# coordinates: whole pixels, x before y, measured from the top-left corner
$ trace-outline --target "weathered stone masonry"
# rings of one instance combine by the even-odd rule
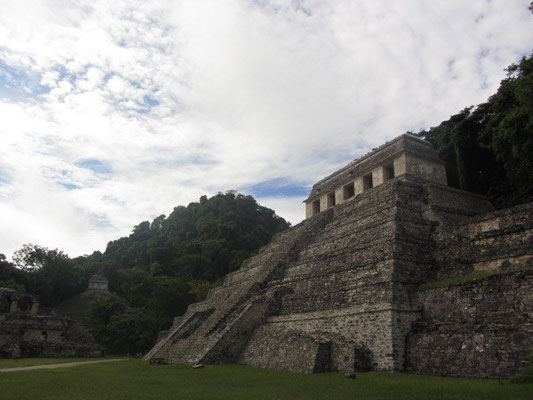
[[[211,291],[204,302],[191,305],[182,319],[176,321],[169,333],[147,354],[146,359],[175,363],[205,363],[238,362],[260,367],[300,372],[347,371],[371,369],[465,376],[500,376],[512,374],[524,363],[533,347],[531,327],[533,310],[531,296],[533,285],[528,269],[532,263],[532,238],[533,204],[493,213],[491,204],[482,197],[446,186],[444,167],[427,143],[410,135],[402,135],[316,184],[306,202],[308,219],[289,230],[278,235],[254,257],[246,261],[240,269],[228,275],[223,286]],[[446,289],[419,289],[424,282],[486,269],[505,271],[511,266],[523,272],[510,272]],[[510,299],[495,308],[491,306],[500,295]],[[476,340],[470,342],[466,333],[475,333]],[[476,367],[480,361],[487,361],[483,368]],[[467,313],[458,312],[469,308],[474,311]]]
[[[71,318],[54,314],[49,311],[39,309],[39,304],[35,297],[28,294],[18,292],[12,289],[0,288],[0,358],[39,357],[97,357],[102,355],[103,351],[95,342],[92,336],[76,321]]]
[[[533,326],[531,322],[531,312],[533,305],[533,272],[530,270],[513,272],[489,277],[482,280],[444,288],[420,290],[416,295],[417,301],[424,305],[422,318],[414,324],[408,336],[407,370],[419,373],[442,375],[444,370],[446,375],[474,377],[478,376],[505,377],[526,365],[528,353],[533,347]]]
[[[80,296],[87,297],[101,297],[105,296],[109,294],[108,285],[108,281],[106,277],[100,274],[96,274],[91,277],[89,281],[87,290]]]

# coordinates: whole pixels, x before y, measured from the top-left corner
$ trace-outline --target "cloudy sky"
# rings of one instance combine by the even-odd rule
[[[505,75],[504,68],[533,51],[533,15],[527,10],[530,0],[330,0],[75,0],[3,0],[0,16],[0,252],[9,256],[26,242],[66,251],[71,257],[105,249],[107,241],[129,234],[135,224],[170,212],[176,206],[231,189],[251,195],[294,224],[304,218],[303,200],[314,182],[381,143],[400,134],[434,126],[466,106],[482,103],[494,92]]]

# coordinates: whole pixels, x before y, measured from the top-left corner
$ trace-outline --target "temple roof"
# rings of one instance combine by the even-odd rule
[[[354,178],[363,174],[381,164],[393,158],[398,154],[404,152],[410,153],[420,158],[440,163],[444,163],[438,157],[435,151],[430,143],[416,136],[407,133],[397,137],[374,149],[360,158],[356,159],[344,167],[327,176],[313,185],[310,195],[304,202],[309,202],[325,193],[335,189]]]

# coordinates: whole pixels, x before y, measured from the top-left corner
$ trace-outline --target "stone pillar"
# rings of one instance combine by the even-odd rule
[[[36,301],[34,301],[32,305],[30,310],[30,314],[35,315],[39,314],[38,313],[39,307],[39,303]]]
[[[325,211],[328,207],[327,206],[327,193],[326,195],[322,195],[320,198],[320,212],[321,212]]]
[[[11,299],[11,304],[10,308],[9,313],[13,313],[14,312],[19,311],[18,304],[17,305],[17,300]]]
[[[380,165],[379,167],[375,168],[372,170],[373,184],[374,187],[383,183],[384,181],[383,170],[383,166]]]
[[[313,202],[310,202],[306,203],[306,219],[311,218],[313,215]]]

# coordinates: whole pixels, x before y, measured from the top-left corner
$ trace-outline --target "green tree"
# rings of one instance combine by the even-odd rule
[[[80,291],[80,271],[74,267],[74,265],[67,255],[57,249],[51,250],[41,246],[30,244],[25,244],[22,248],[14,253],[13,258],[18,268],[26,273],[26,290],[30,293],[38,296],[42,305],[50,307],[72,296]]]
[[[469,107],[439,125],[418,133],[433,144],[440,157],[446,162],[449,183],[454,186],[486,195],[498,206],[508,206],[533,200],[533,109],[533,56],[525,57],[517,64],[511,65],[507,70],[507,78],[502,81],[496,94],[490,97],[487,102],[475,107]]]
[[[0,253],[0,287],[10,288],[22,292],[26,292],[26,278],[24,273],[16,268],[12,263],[8,262],[5,255]]]
[[[33,271],[38,270],[45,266],[48,263],[57,260],[68,260],[68,256],[58,249],[50,250],[42,246],[31,244],[24,244],[21,249],[17,250],[13,255],[13,259],[16,265],[21,269],[27,271]]]
[[[487,117],[481,138],[482,143],[491,148],[496,158],[502,165],[511,184],[519,198],[530,199],[533,192],[533,141],[533,55],[528,58],[524,57],[518,64],[511,65],[507,70],[508,75],[506,79],[502,81],[496,94],[490,97],[487,103],[485,113]]]
[[[126,301],[120,297],[114,294],[111,294],[107,296],[95,299],[91,304],[89,310],[89,317],[93,327],[93,329],[99,337],[106,336],[108,333],[108,328],[112,318],[122,314],[126,311],[127,307]]]

